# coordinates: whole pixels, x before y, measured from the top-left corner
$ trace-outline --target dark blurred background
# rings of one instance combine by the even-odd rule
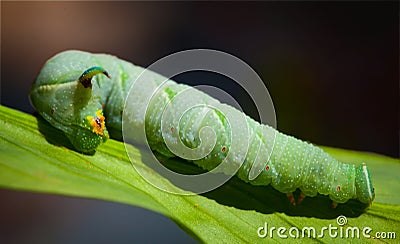
[[[34,111],[28,100],[28,93],[31,85],[45,61],[54,54],[67,49],[76,49],[113,54],[142,66],[147,66],[158,59],[174,52],[195,48],[205,48],[221,50],[236,56],[248,63],[262,78],[269,90],[276,109],[278,130],[316,144],[379,153],[395,157],[399,157],[399,2],[254,2],[250,3],[230,2],[210,3],[156,2],[1,2],[1,104],[29,113]],[[193,241],[171,221],[163,216],[138,208],[100,201],[0,190],[0,242],[56,242],[67,243],[80,241],[104,243],[112,241],[119,243],[130,243],[134,241],[157,241],[188,242]],[[243,108],[251,117],[258,118],[251,105],[244,101]],[[188,82],[204,80],[204,76],[191,76]],[[235,93],[235,86],[226,87],[228,93]],[[185,82],[184,76],[179,81]],[[219,79],[209,79],[215,82]]]

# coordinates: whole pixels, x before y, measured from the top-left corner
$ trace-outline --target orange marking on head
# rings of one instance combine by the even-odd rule
[[[339,191],[341,190],[341,187],[339,186],[337,186],[336,190]]]
[[[221,150],[223,153],[226,151],[226,146],[223,146]]]
[[[103,136],[103,132],[105,128],[105,117],[102,115],[102,111],[97,109],[96,116],[87,116],[87,120],[89,121],[91,126],[93,129],[92,131],[97,134]]]
[[[267,165],[265,168],[267,172],[270,168],[268,165]]]

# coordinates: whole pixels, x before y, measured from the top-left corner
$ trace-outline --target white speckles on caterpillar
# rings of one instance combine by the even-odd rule
[[[125,99],[130,87],[137,77],[144,69],[110,55],[89,53],[80,51],[65,51],[51,58],[44,66],[31,89],[30,98],[38,113],[55,127],[63,131],[77,150],[83,152],[92,152],[110,136],[122,140],[121,123],[124,112]],[[249,130],[249,147],[245,159],[241,156],[232,157],[232,163],[243,162],[237,173],[239,178],[253,185],[271,185],[276,189],[287,195],[290,202],[295,206],[296,202],[292,193],[299,188],[301,193],[297,201],[298,204],[307,196],[313,197],[319,193],[329,196],[333,201],[333,207],[354,198],[369,205],[374,199],[375,195],[370,174],[365,163],[357,166],[339,162],[321,149],[311,144],[280,133],[270,126],[261,124],[246,116],[246,120]],[[187,147],[194,149],[200,144],[200,132],[206,126],[212,128],[216,135],[215,148],[209,148],[210,153],[200,159],[192,160],[197,165],[209,171],[222,162],[234,143],[240,146],[243,140],[230,142],[232,132],[226,116],[214,107],[226,107],[235,116],[244,116],[241,112],[221,103],[203,92],[197,90],[191,98],[214,106],[209,108],[196,107],[189,110],[182,116],[180,123],[176,123],[177,116],[182,113],[183,106],[176,105],[172,114],[164,118],[167,125],[168,136],[162,137],[161,123],[163,106],[188,86],[169,80],[160,87],[160,89],[151,101],[146,119],[146,135],[152,149],[168,157],[177,156],[165,145],[169,143],[176,144],[180,141]],[[249,180],[249,171],[256,162],[265,165],[257,178]],[[166,78],[156,74],[152,83],[161,84]],[[134,84],[145,91],[149,84]],[[136,123],[143,123],[136,118],[134,112],[131,119]],[[272,152],[270,158],[266,157],[267,152]],[[270,140],[275,135],[275,141]],[[202,154],[209,149],[203,149]]]

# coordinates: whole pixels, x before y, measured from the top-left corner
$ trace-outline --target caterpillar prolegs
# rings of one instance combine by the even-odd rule
[[[254,185],[271,185],[282,193],[286,193],[291,203],[296,203],[292,193],[299,187],[301,191],[298,203],[306,196],[314,197],[318,194],[329,195],[335,206],[351,199],[356,199],[363,203],[370,204],[375,196],[370,174],[365,163],[357,166],[339,162],[321,149],[311,144],[281,133],[269,126],[258,123],[238,110],[225,104],[194,88],[175,82],[155,73],[145,81],[135,81],[144,69],[110,55],[89,53],[80,51],[65,51],[53,57],[45,64],[31,89],[30,98],[38,113],[52,125],[63,131],[77,150],[83,152],[92,152],[110,136],[122,140],[122,114],[130,113],[133,131],[136,126],[145,126],[146,137],[151,149],[169,157],[177,156],[188,159],[206,170],[212,170],[227,158],[227,166],[222,172],[228,172],[237,166],[237,174],[240,179]],[[124,111],[125,100],[132,85],[137,90],[133,102],[137,111]],[[244,130],[232,130],[230,124],[240,117],[244,117]],[[255,179],[249,177],[249,172],[258,161],[263,166]],[[239,149],[243,147],[247,149],[243,156],[227,156],[235,147]],[[189,90],[189,101],[179,101],[178,95]],[[206,104],[207,108],[194,106],[188,108],[190,101]],[[147,107],[144,120],[134,116]],[[151,100],[147,101],[140,96],[151,93]],[[196,151],[203,141],[201,152]],[[203,130],[207,127],[213,131]],[[138,142],[144,138],[137,138]]]

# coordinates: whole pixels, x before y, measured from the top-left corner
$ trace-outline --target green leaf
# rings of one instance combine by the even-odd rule
[[[314,239],[304,238],[298,239],[319,242],[340,242],[347,240],[363,243],[377,241],[377,239],[367,239],[362,236],[362,228],[369,227],[373,230],[368,234],[373,235],[377,232],[395,232],[400,235],[400,196],[396,194],[400,189],[397,177],[400,170],[400,160],[374,154],[329,148],[324,149],[343,162],[350,163],[366,162],[370,168],[376,192],[376,198],[372,206],[366,209],[360,202],[352,200],[333,209],[330,207],[331,201],[325,196],[306,198],[301,205],[291,207],[285,195],[269,187],[258,187],[247,184],[235,177],[218,189],[203,195],[183,196],[171,194],[161,191],[151,185],[138,174],[127,157],[123,143],[111,139],[102,145],[94,155],[85,155],[74,151],[65,136],[42,119],[0,106],[0,187],[10,189],[57,194],[106,200],[138,206],[166,215],[174,221],[191,236],[204,242],[263,242],[267,241],[292,242],[298,240],[291,238],[283,239],[278,236],[277,230],[272,231],[273,237],[260,238],[257,234],[258,228],[267,225],[269,229],[283,227],[287,229],[284,234],[289,235],[289,228],[296,227],[301,231],[303,227],[314,227],[319,235],[322,227],[339,227],[336,221],[336,216],[343,215],[347,217],[348,223],[342,228],[344,237],[348,226],[360,228],[360,239],[331,238],[328,231],[324,232],[324,237]],[[143,164],[143,157],[137,148],[129,147],[136,155],[132,162],[138,167],[147,167],[147,177],[173,189],[174,185]],[[175,159],[165,161],[167,167],[188,173],[196,173],[202,170],[187,162]]]

